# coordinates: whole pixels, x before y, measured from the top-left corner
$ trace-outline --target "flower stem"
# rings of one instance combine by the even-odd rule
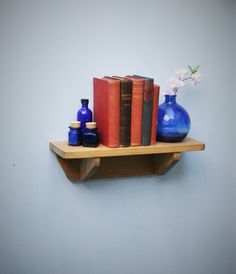
[[[194,74],[192,73],[191,72],[190,76],[189,76],[182,80],[183,82],[192,78],[190,77]],[[175,87],[173,91],[174,91],[174,95],[176,95],[176,94],[180,88],[179,87]],[[179,80],[181,80],[181,77],[179,77]]]

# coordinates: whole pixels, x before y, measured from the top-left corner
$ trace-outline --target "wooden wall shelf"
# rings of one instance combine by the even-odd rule
[[[182,152],[205,150],[205,144],[199,141],[187,137],[183,142],[175,143],[165,143],[159,142],[154,145],[148,146],[129,147],[109,148],[102,145],[96,148],[78,147],[68,146],[66,141],[56,141],[50,142],[50,148],[57,156],[57,158],[65,173],[69,180],[74,181],[85,181],[89,179],[116,178],[116,177],[148,175],[153,174],[160,175],[164,174],[177,163]]]

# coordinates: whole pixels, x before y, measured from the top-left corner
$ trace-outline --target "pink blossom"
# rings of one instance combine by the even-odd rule
[[[163,95],[175,95],[175,91],[171,88],[168,89],[167,88],[164,92],[163,90]]]
[[[191,82],[193,85],[197,85],[199,82],[200,84],[200,82],[202,78],[201,74],[193,74],[191,77],[191,81],[192,80]]]
[[[185,82],[190,82],[194,85],[197,85],[201,80],[201,75],[198,73],[197,72],[199,68],[199,66],[194,67],[188,66],[188,69],[184,68],[182,68],[176,71],[175,74],[175,75],[170,78],[169,79],[167,83],[168,84],[168,88],[162,93],[165,95],[176,95],[180,88],[181,89],[185,84]]]
[[[178,89],[184,86],[184,81],[181,80],[175,77],[172,77],[168,79],[168,84],[172,89],[177,91]]]
[[[189,77],[190,77],[190,73],[188,69],[184,68],[179,69],[177,72],[176,70],[176,74],[180,80],[183,80]]]

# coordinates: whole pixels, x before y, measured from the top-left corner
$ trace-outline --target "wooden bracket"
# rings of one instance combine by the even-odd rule
[[[69,180],[74,181],[85,181],[89,179],[96,171],[99,168],[100,164],[100,158],[96,158],[76,159],[64,159],[59,156],[57,156],[57,158],[66,175]]]
[[[80,179],[81,181],[85,181],[89,179],[97,170],[100,166],[100,158],[88,158],[86,159],[82,159],[82,162],[80,168]]]
[[[180,157],[180,153],[166,153],[168,154],[148,155],[125,156],[119,157],[91,158],[81,159],[64,159],[59,156],[57,158],[65,173],[68,179],[72,181],[86,181],[90,179],[94,179],[111,178],[129,176],[140,176],[152,174],[163,175],[175,165],[178,161]]]
[[[181,153],[177,152],[176,153],[172,153],[160,154],[155,155],[155,174],[159,175],[163,175],[169,171],[179,160],[181,155]]]

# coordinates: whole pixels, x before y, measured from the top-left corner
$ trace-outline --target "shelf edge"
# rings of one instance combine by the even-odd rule
[[[189,141],[197,142],[193,144],[179,143],[178,142],[179,146],[172,143],[170,147],[166,146],[162,147],[156,147],[156,145],[152,146],[142,147],[144,146],[137,147],[117,148],[113,148],[115,149],[105,147],[100,150],[96,150],[97,148],[86,149],[84,152],[83,150],[77,151],[66,151],[56,145],[52,142],[50,142],[50,148],[54,153],[58,155],[64,159],[82,159],[86,158],[105,157],[119,157],[133,155],[161,154],[168,153],[182,152],[201,151],[205,149],[205,144],[196,140],[189,138]]]

